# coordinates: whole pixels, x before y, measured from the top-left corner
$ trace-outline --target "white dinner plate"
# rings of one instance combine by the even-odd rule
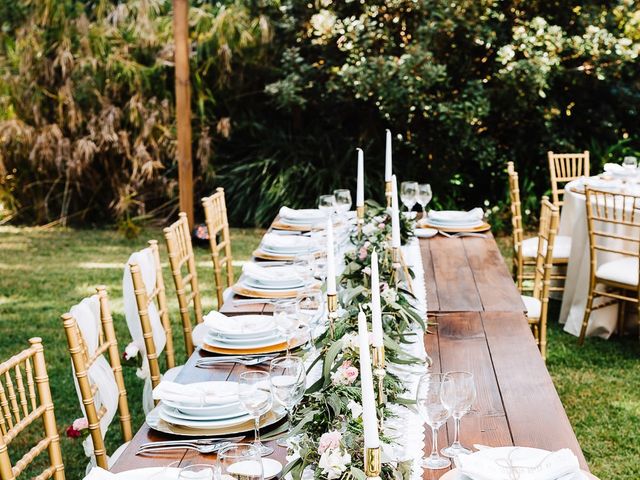
[[[281,343],[287,340],[282,337],[278,331],[274,329],[274,331],[264,334],[259,337],[235,338],[228,338],[222,335],[217,335],[214,333],[210,333],[204,338],[205,342],[211,344],[211,342],[219,342],[226,345],[240,345],[244,347],[251,347],[259,343],[272,342]]]
[[[184,414],[174,415],[175,409],[165,406],[161,407],[158,413],[161,419],[172,424],[192,428],[219,428],[230,427],[244,423],[252,418],[248,413],[231,418],[217,420],[213,420],[203,417],[198,417],[184,418]]]
[[[279,289],[269,288],[262,286],[253,286],[247,283],[245,278],[241,278],[236,285],[241,288],[252,290],[256,292],[265,294],[281,292],[293,292],[297,293],[304,290],[307,287],[303,284],[297,287],[285,289]]]
[[[287,290],[304,287],[304,282],[298,279],[289,279],[278,282],[267,282],[255,279],[247,275],[243,275],[242,282],[247,286],[252,288],[274,290]]]
[[[416,228],[415,231],[415,235],[419,238],[431,238],[437,235],[438,231],[437,229],[429,228]]]
[[[204,338],[204,343],[211,346],[233,350],[242,350],[262,348],[280,344],[286,342],[286,339],[279,335],[275,335],[267,338],[259,339],[248,339],[245,341],[234,343],[230,343],[209,335]]]
[[[247,315],[241,315],[230,317],[220,317],[210,321],[210,329],[217,334],[223,335],[228,338],[237,338],[260,337],[273,331],[276,327],[274,319],[272,315],[264,315],[251,314]]]
[[[233,419],[248,415],[248,413],[238,402],[233,409],[229,408],[227,413],[219,415],[195,415],[183,412],[178,408],[169,407],[165,405],[165,411],[168,412],[171,417],[187,420],[208,421],[220,421]]]
[[[252,461],[248,460],[235,463],[227,468],[227,472],[233,476],[228,478],[256,478],[256,469],[259,468],[256,461]],[[277,476],[282,471],[283,467],[281,463],[274,459],[266,458],[261,458],[262,462],[263,476],[265,480],[268,480]]]
[[[428,219],[428,224],[435,226],[447,227],[452,228],[452,227],[459,228],[472,228],[477,227],[483,224],[483,220],[463,221],[445,221]]]
[[[177,480],[181,469],[172,467],[148,467],[146,468],[134,469],[121,472],[114,474],[113,479],[116,480],[129,480],[134,477],[138,480]]]
[[[183,413],[196,417],[214,417],[218,416],[231,415],[241,409],[239,401],[223,405],[186,406],[179,403],[163,400],[162,403],[167,406],[178,410]]]
[[[454,468],[443,475],[439,480],[472,480],[468,476],[461,474],[458,469]],[[575,474],[571,477],[563,477],[557,480],[597,480],[599,479],[592,474],[583,470],[581,473],[582,477],[577,477]]]

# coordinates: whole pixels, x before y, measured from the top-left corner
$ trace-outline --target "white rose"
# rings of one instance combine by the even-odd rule
[[[318,465],[319,467],[326,476],[328,480],[333,480],[338,479],[347,468],[347,466],[351,461],[351,456],[347,453],[342,454],[339,449],[328,449],[321,456]]]
[[[362,233],[367,237],[373,234],[377,229],[377,224],[370,223],[366,223],[362,228]]]
[[[363,409],[362,405],[358,403],[351,399],[347,405],[347,407],[351,413],[353,418],[355,419],[359,418],[363,411]]]

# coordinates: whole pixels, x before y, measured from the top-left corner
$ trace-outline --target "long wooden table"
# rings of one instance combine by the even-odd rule
[[[420,240],[427,292],[428,317],[432,334],[424,335],[425,348],[434,361],[432,371],[464,370],[474,372],[478,393],[473,412],[462,419],[461,440],[467,446],[478,444],[490,446],[528,446],[554,450],[567,447],[576,454],[583,468],[589,469],[566,414],[533,339],[524,312],[524,306],[493,237],[483,238],[474,237],[454,238],[437,237]],[[112,469],[117,472],[139,467],[166,465],[176,461],[181,466],[209,461],[213,458],[182,450],[150,456],[134,456],[135,450],[140,443],[162,439],[167,436],[152,431],[145,423]],[[194,366],[195,359],[204,354],[196,352],[185,365],[177,380],[184,383],[207,380],[232,379],[245,369],[240,366],[218,367],[214,369],[199,369]],[[227,301],[221,310],[224,314],[266,313],[272,308],[265,304],[236,306]],[[452,442],[453,430],[451,421],[439,434],[440,447]],[[447,470],[425,471],[424,479],[439,479]],[[285,451],[278,448],[274,456],[283,461]],[[425,452],[430,451],[430,434],[426,433]]]

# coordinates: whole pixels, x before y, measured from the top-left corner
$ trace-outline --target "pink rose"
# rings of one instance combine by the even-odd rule
[[[356,379],[358,375],[358,369],[352,366],[350,366],[344,370],[343,374],[348,384],[352,384]]]
[[[339,447],[342,435],[339,431],[333,431],[324,433],[320,438],[318,449],[318,454],[323,454],[327,450],[331,449],[335,449]]]
[[[382,230],[383,229],[385,228],[385,224],[386,223],[383,222],[379,223],[378,228]]]
[[[82,417],[75,419],[72,425],[73,429],[80,431],[87,429],[89,425],[88,426],[88,421],[85,417]]]
[[[331,376],[334,385],[350,385],[357,379],[358,375],[358,369],[352,366],[351,361],[345,361],[338,368]]]

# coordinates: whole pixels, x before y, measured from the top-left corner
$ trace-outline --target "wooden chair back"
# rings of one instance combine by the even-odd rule
[[[213,195],[201,199],[205,214],[205,222],[207,227],[212,260],[213,264],[216,293],[219,308],[223,305],[223,291],[234,283],[232,260],[231,244],[224,189],[219,187]],[[223,281],[223,274],[225,278]]]
[[[521,251],[521,247],[524,237],[522,214],[519,187],[519,178],[513,162],[507,162],[507,169],[509,180],[509,187],[510,205],[512,225],[512,234],[515,251]]]
[[[65,479],[59,436],[57,428],[42,342],[40,338],[30,338],[30,347],[0,364],[0,480],[15,480],[42,453],[47,450],[50,464],[38,475],[32,478],[43,480],[51,478],[61,480]],[[45,436],[40,440],[13,465],[8,451],[12,443],[20,434],[41,418]]]
[[[175,367],[175,356],[172,333],[165,287],[163,277],[158,245],[156,240],[150,240],[148,244],[153,256],[156,275],[155,287],[151,294],[148,293],[140,267],[136,262],[129,263],[129,268],[131,276],[145,345],[146,355],[148,362],[152,387],[155,388],[161,379],[159,360],[159,353],[156,349],[149,313],[149,305],[155,301],[166,338],[165,352],[166,364],[167,369]]]
[[[118,412],[123,441],[128,442],[132,437],[131,419],[123,376],[119,350],[107,294],[106,287],[100,286],[96,288],[100,307],[100,329],[98,333],[98,346],[95,352],[90,352],[75,318],[69,313],[62,314],[62,318],[70,355],[83,404],[94,449],[94,454],[97,466],[108,470],[108,459],[101,429],[100,421],[106,413],[104,405],[98,410],[96,406],[95,397],[99,389],[99,385],[92,384],[88,373],[90,368],[98,358],[107,353],[109,361],[118,389]]]
[[[557,154],[548,150],[548,157],[553,204],[559,207],[563,206],[564,189],[564,185],[568,182],[584,176],[590,176],[590,163],[589,150],[582,153]]]
[[[191,240],[191,234],[186,213],[180,212],[178,220],[164,230],[171,270],[174,281],[182,324],[186,353],[188,357],[194,350],[192,338],[192,322],[190,310],[190,305],[193,306],[195,320],[197,324],[202,323],[203,319],[201,300],[195,261]],[[187,294],[187,288],[191,291]]]

